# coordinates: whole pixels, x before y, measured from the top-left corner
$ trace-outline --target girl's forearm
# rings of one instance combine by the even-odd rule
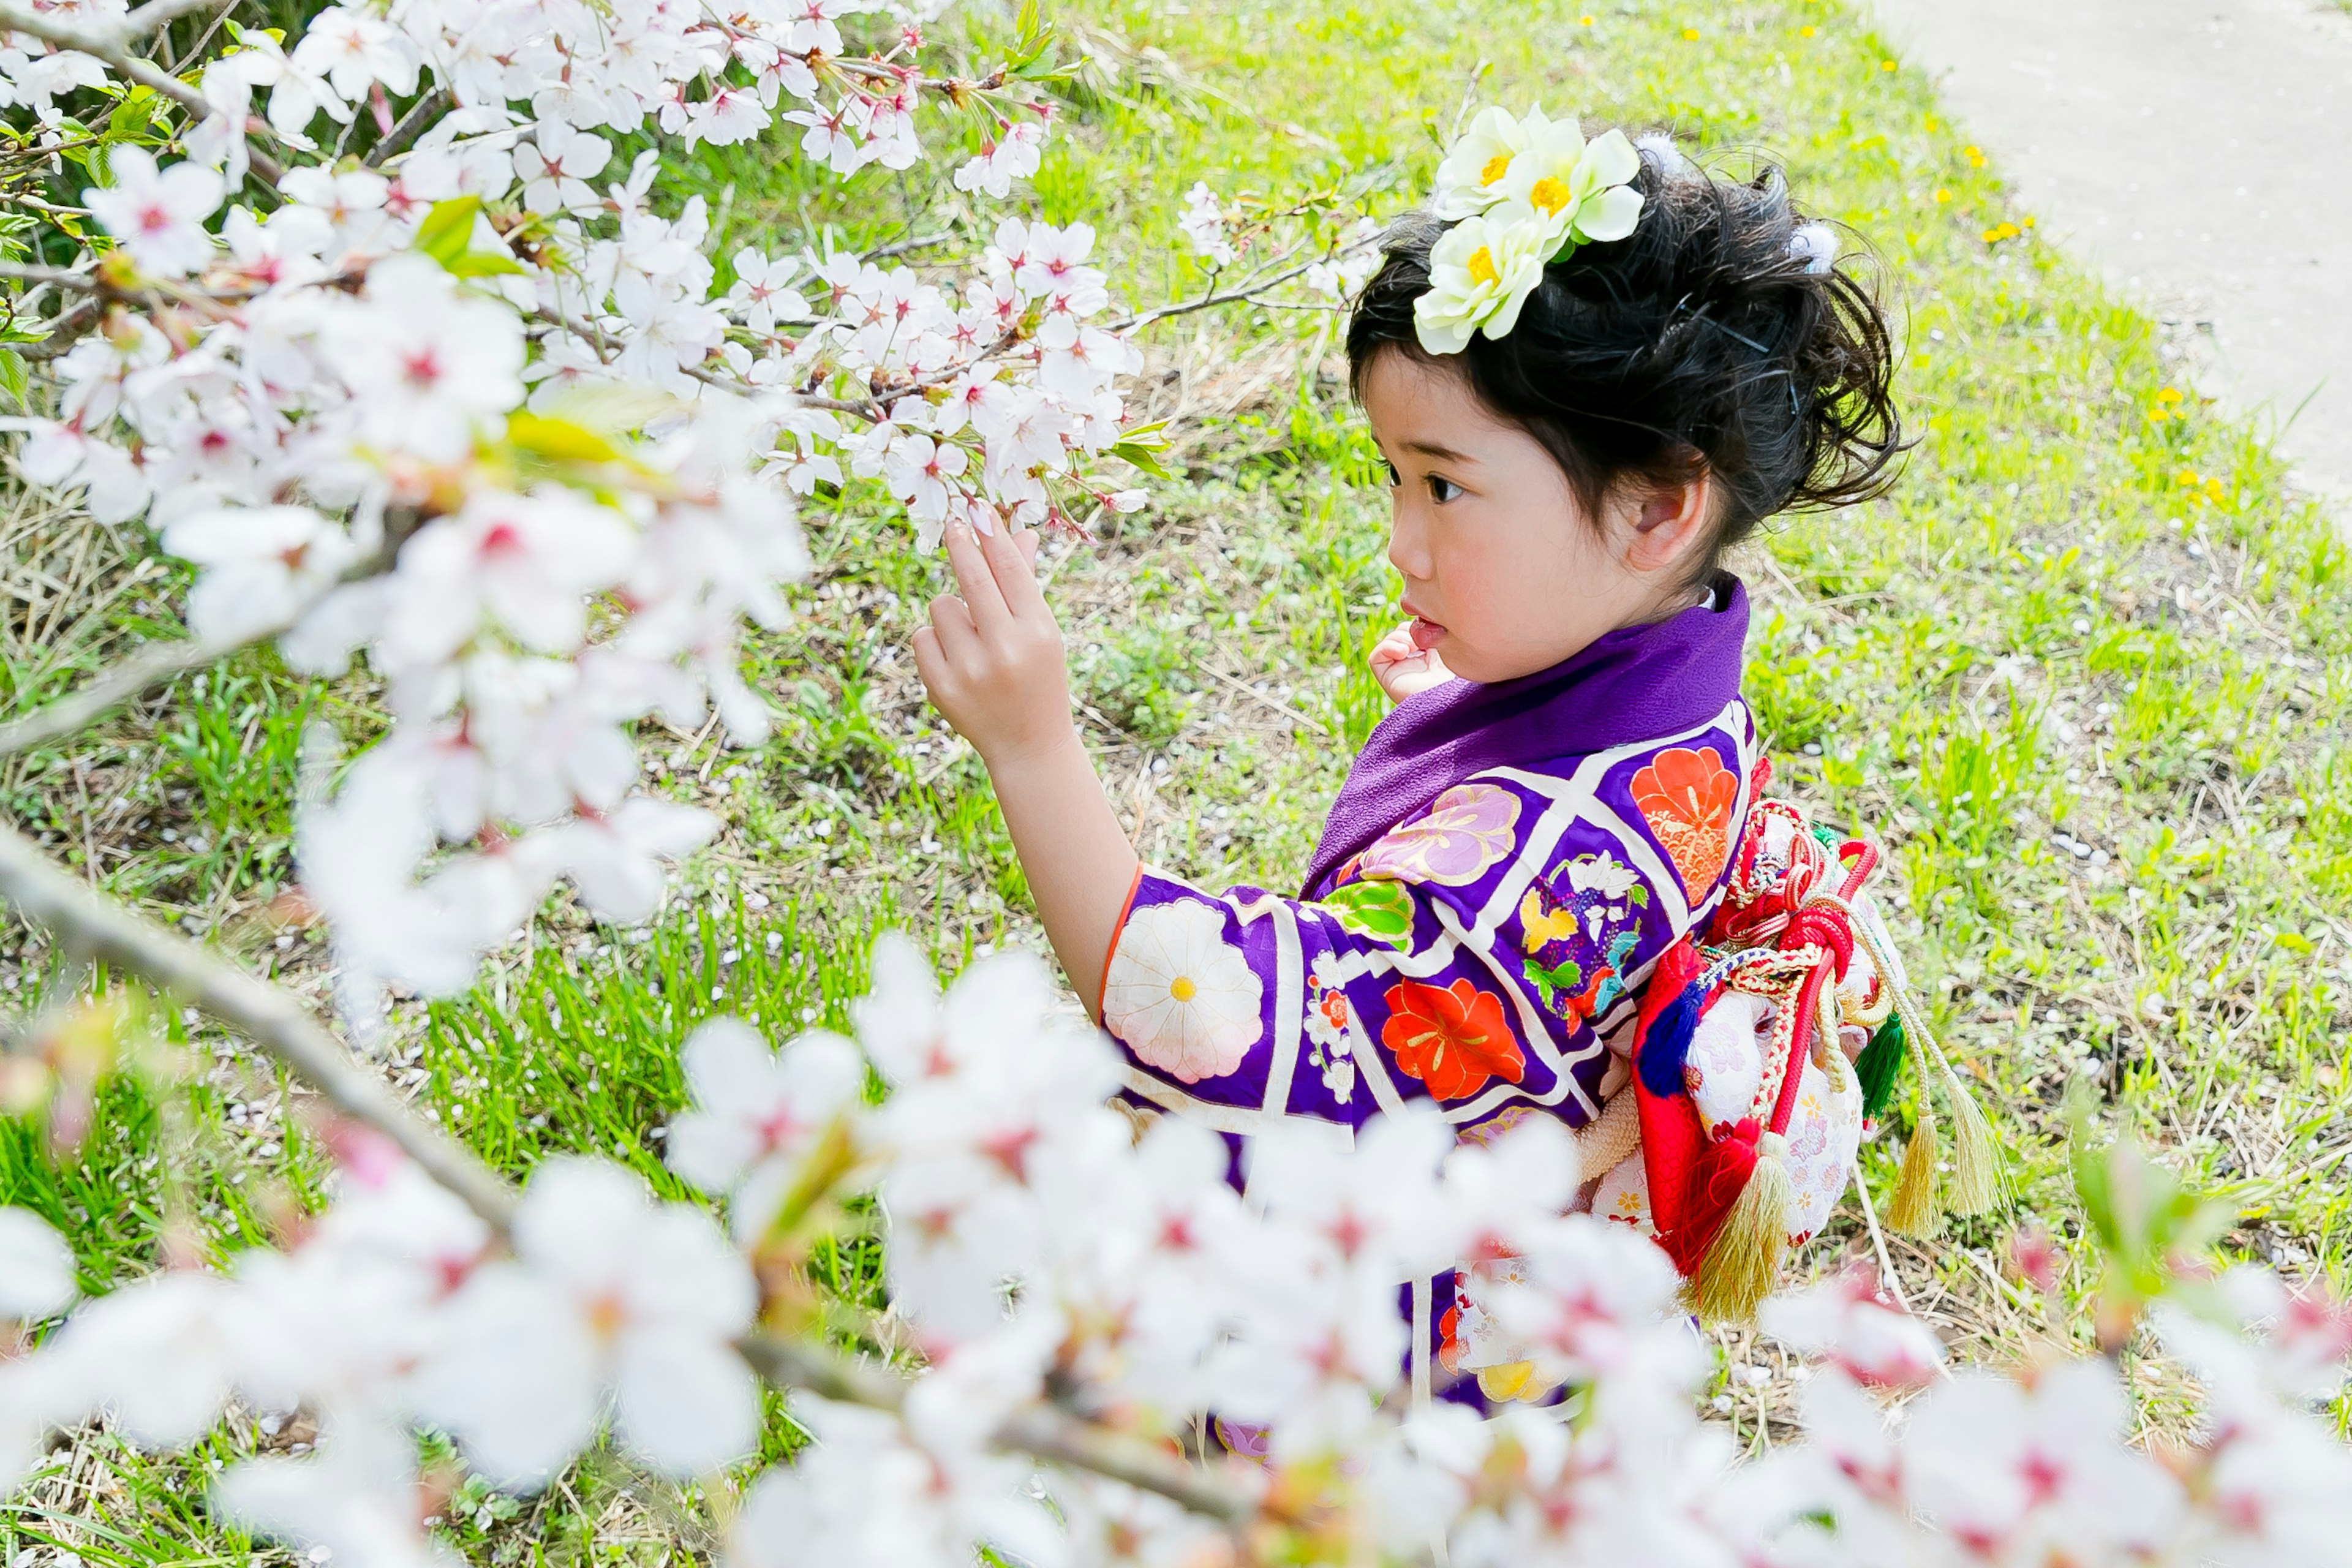
[[[1113,810],[1092,763],[1074,727],[1047,745],[990,761],[991,779],[1042,922],[1067,977],[1091,1016],[1098,1013],[1108,952],[1140,861]]]

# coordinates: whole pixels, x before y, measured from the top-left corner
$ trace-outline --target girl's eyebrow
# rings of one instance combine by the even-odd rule
[[[1403,443],[1407,450],[1443,461],[1476,463],[1477,459],[1473,456],[1438,444],[1418,441]]]

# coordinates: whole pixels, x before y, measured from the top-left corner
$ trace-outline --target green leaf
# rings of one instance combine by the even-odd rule
[[[468,250],[444,262],[446,268],[456,277],[467,278],[502,274],[520,274],[524,269],[511,257],[493,251]]]
[[[1123,441],[1114,444],[1108,450],[1110,455],[1127,462],[1139,470],[1162,479],[1172,479],[1173,476],[1160,460],[1151,449],[1135,446]]]
[[[1412,897],[1401,884],[1384,880],[1372,880],[1349,884],[1333,890],[1320,901],[1320,906],[1330,910],[1347,929],[1384,942],[1402,951],[1408,946],[1412,935],[1413,907]]]
[[[583,426],[566,419],[549,417],[520,409],[508,416],[507,437],[513,446],[554,461],[606,463],[623,460],[624,455],[610,440]]]
[[[453,263],[469,251],[474,221],[482,205],[478,195],[467,195],[435,204],[419,227],[414,247],[454,271]]]
[[[5,389],[19,407],[26,406],[28,381],[26,365],[21,356],[12,349],[0,349],[0,389]]]
[[[1548,1008],[1552,1007],[1556,993],[1562,992],[1574,993],[1582,987],[1584,976],[1581,965],[1572,959],[1564,961],[1556,967],[1547,968],[1531,955],[1523,961],[1524,973],[1528,980],[1538,988],[1542,1004]]]
[[[152,89],[143,86],[136,86],[126,93],[109,117],[106,137],[111,141],[135,141],[148,131],[155,109],[162,100]]]
[[[1169,449],[1168,421],[1163,419],[1134,426],[1123,432],[1109,449],[1111,455],[1147,473],[1161,479],[1173,479],[1156,455]]]

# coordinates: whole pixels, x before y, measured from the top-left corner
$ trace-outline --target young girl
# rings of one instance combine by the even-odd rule
[[[1573,123],[1485,110],[1445,158],[1433,204],[1394,224],[1349,327],[1352,385],[1389,467],[1394,516],[1389,551],[1410,620],[1376,647],[1372,669],[1397,707],[1375,731],[1336,799],[1297,900],[1247,888],[1213,892],[1139,863],[1072,723],[1060,633],[1031,571],[1034,537],[947,535],[961,595],[938,599],[914,648],[931,698],[986,763],[1047,933],[1073,984],[1128,1057],[1130,1093],[1241,1140],[1280,1121],[1351,1129],[1412,1100],[1429,1100],[1470,1140],[1542,1113],[1584,1128],[1629,1079],[1622,1054],[1653,965],[1674,943],[1700,932],[1724,897],[1759,759],[1755,729],[1739,690],[1748,600],[1722,556],[1775,512],[1841,505],[1877,492],[1899,447],[1885,328],[1868,292],[1834,267],[1830,234],[1794,211],[1777,170],[1741,184],[1699,170],[1662,136],[1583,138]],[[1412,1303],[1428,1333],[1452,1329],[1463,1316],[1443,1279]]]

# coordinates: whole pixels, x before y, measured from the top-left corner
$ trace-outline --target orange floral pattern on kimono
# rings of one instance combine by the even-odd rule
[[[1679,874],[1686,898],[1696,900],[1722,872],[1730,853],[1733,821],[1740,781],[1712,746],[1696,750],[1675,748],[1662,752],[1634,774],[1631,784],[1632,799]]]
[[[1514,1084],[1522,1081],[1526,1062],[1497,995],[1478,990],[1469,978],[1457,978],[1446,988],[1407,980],[1387,990],[1385,1000],[1391,1015],[1382,1026],[1381,1043],[1393,1053],[1400,1070],[1423,1082],[1434,1100],[1467,1099],[1498,1076]]]

